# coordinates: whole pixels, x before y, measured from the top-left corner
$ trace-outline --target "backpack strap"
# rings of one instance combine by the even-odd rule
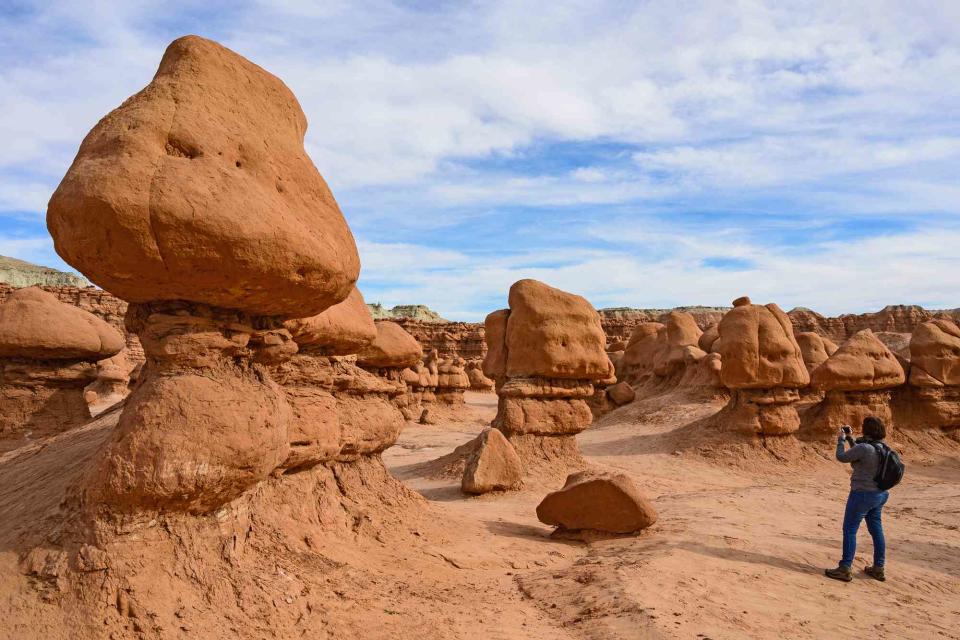
[[[885,444],[881,442],[871,441],[870,444],[878,454],[878,460],[876,472],[874,478],[874,483],[879,483],[882,477],[885,468],[886,456],[888,450]]]

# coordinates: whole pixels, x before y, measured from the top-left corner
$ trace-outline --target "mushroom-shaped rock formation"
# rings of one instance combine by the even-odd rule
[[[797,342],[800,347],[803,361],[809,373],[825,362],[838,349],[837,345],[828,338],[822,336],[814,332],[801,332],[796,334],[796,338]]]
[[[46,221],[60,255],[94,282],[130,303],[126,318],[127,328],[140,336],[147,361],[140,382],[127,401],[111,441],[88,479],[85,504],[104,509],[214,510],[266,478],[288,458],[290,409],[285,396],[262,367],[277,364],[297,349],[282,321],[317,314],[348,297],[360,270],[354,239],[331,193],[304,150],[305,117],[294,95],[278,78],[234,52],[203,38],[187,36],[171,43],[151,83],[97,123],[84,140],[75,159],[50,201]]]
[[[626,474],[594,471],[589,470],[569,475],[562,489],[547,495],[537,507],[537,517],[543,523],[557,526],[556,535],[565,536],[586,537],[594,533],[607,534],[633,534],[656,523],[657,513],[653,506]]]
[[[415,419],[422,410],[421,403],[426,392],[431,396],[427,400],[432,400],[432,390],[436,385],[437,374],[435,353],[427,356],[432,365],[432,372],[425,367],[421,361],[423,349],[416,339],[398,324],[388,321],[376,321],[377,338],[357,353],[357,362],[359,366],[391,384],[398,385],[403,392],[393,397],[393,402],[402,412],[403,417],[409,420]],[[428,392],[424,387],[431,387]]]
[[[618,378],[640,388],[643,395],[650,395],[672,390],[678,387],[700,387],[713,390],[721,388],[719,377],[719,357],[709,353],[698,346],[703,335],[692,315],[685,312],[674,311],[662,316],[662,322],[640,324],[635,328],[626,350],[618,363]]]
[[[522,463],[514,448],[498,429],[488,428],[481,433],[473,444],[473,450],[466,462],[461,485],[463,493],[480,494],[498,490],[502,491],[516,489],[522,485]]]
[[[192,35],[175,40],[167,49],[151,83],[100,121],[85,138],[72,165],[51,199],[47,219],[58,253],[96,284],[132,303],[179,300],[244,311],[255,316],[308,317],[346,298],[359,275],[359,259],[352,234],[328,186],[310,160],[302,145],[308,124],[295,96],[280,79],[217,43]]]
[[[939,429],[960,435],[960,327],[949,320],[938,318],[918,325],[911,336],[909,345],[910,357],[909,384],[896,390],[893,403],[894,418],[899,429]]]
[[[355,461],[358,457],[378,454],[395,443],[403,424],[403,417],[392,401],[406,391],[406,386],[398,380],[381,378],[357,366],[355,353],[372,344],[378,334],[372,316],[359,291],[355,289],[346,300],[311,318],[288,321],[286,324],[298,346],[297,354],[273,367],[272,375],[282,386],[292,410],[292,419],[288,429],[289,455],[281,466],[285,469],[302,469],[322,463]]]
[[[859,425],[866,416],[876,416],[889,425],[891,421],[891,389],[905,383],[905,375],[902,367],[892,352],[868,328],[856,333],[845,342],[824,362],[811,373],[811,386],[825,391],[824,399],[805,414],[802,431],[805,435],[825,437],[834,436],[843,424]]]
[[[60,302],[53,294],[34,287],[14,291],[0,306],[0,452],[21,446],[30,440],[44,437],[72,428],[91,418],[84,396],[84,388],[96,379],[96,362],[117,354],[124,346],[123,339],[116,330],[99,318],[74,306]]]
[[[798,389],[809,384],[809,377],[788,316],[775,304],[755,305],[745,296],[734,301],[734,308],[725,314],[718,326],[720,346],[719,351],[722,361],[721,382],[732,391],[730,402],[719,416],[722,427],[752,435],[781,435],[795,432],[801,424],[794,404],[800,399]]]
[[[486,319],[487,356],[484,365],[484,373],[495,380],[499,398],[497,415],[492,423],[509,439],[523,459],[574,460],[578,463],[582,459],[573,436],[587,427],[593,420],[587,399],[594,395],[593,382],[610,379],[612,366],[604,350],[605,340],[598,314],[584,298],[558,290],[535,280],[520,280],[511,287],[509,295],[510,309],[493,312]]]

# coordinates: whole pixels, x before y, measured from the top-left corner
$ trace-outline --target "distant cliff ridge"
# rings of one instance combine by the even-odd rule
[[[60,287],[76,287],[80,288],[92,286],[90,282],[81,276],[73,273],[64,272],[48,267],[41,266],[10,257],[0,256],[0,282],[7,283],[14,287],[19,288],[37,285]]]
[[[448,323],[449,321],[445,319],[425,305],[397,305],[388,310],[379,303],[367,304],[375,320],[384,320],[411,319],[423,322],[442,323]]]

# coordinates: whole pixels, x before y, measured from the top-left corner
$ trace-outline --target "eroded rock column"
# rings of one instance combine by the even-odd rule
[[[800,426],[800,419],[795,406],[800,398],[798,389],[808,385],[810,378],[801,356],[801,350],[795,339],[790,319],[776,304],[754,305],[746,296],[733,301],[734,308],[725,314],[718,326],[721,362],[721,381],[731,392],[731,400],[719,416],[720,427],[749,435],[777,436],[796,432]]]
[[[359,259],[353,237],[330,190],[303,149],[306,120],[295,97],[281,80],[234,52],[203,38],[188,35],[170,44],[151,83],[101,120],[85,138],[73,163],[51,199],[46,220],[59,254],[96,284],[130,303],[127,326],[140,336],[147,360],[110,443],[98,456],[82,493],[88,506],[100,510],[156,509],[201,512],[213,510],[267,477],[288,459],[291,410],[284,393],[271,379],[269,370],[298,349],[283,324],[286,319],[313,316],[348,297],[359,274]]]
[[[520,280],[511,287],[509,295],[510,308],[492,313],[486,317],[487,356],[484,365],[484,374],[495,380],[498,397],[498,413],[492,425],[504,434],[524,460],[580,457],[574,436],[592,424],[592,414],[587,401],[594,393],[593,382],[607,379],[612,373],[610,361],[604,350],[605,340],[598,314],[584,298],[558,290],[535,280]]]

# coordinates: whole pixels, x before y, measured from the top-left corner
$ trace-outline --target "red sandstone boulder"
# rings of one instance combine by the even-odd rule
[[[698,340],[698,345],[700,349],[707,353],[711,353],[716,342],[719,338],[719,323],[714,323],[707,328],[702,334]]]
[[[919,325],[914,331],[910,340],[911,371],[910,380],[913,386],[960,386],[960,327],[946,319],[936,319]]]
[[[308,317],[347,298],[359,274],[359,260],[354,239],[329,188],[308,157],[303,145],[307,122],[295,97],[281,80],[241,56],[210,40],[188,35],[170,44],[151,83],[101,120],[85,138],[74,161],[49,203],[47,222],[58,253],[98,285],[128,301],[184,300],[266,316]]]
[[[326,355],[345,355],[354,354],[374,341],[378,334],[376,325],[360,291],[354,287],[347,299],[329,308],[320,314],[307,318],[288,320],[285,325],[298,345],[315,349]]]
[[[392,322],[382,321],[376,323],[377,337],[372,343],[361,349],[357,355],[358,364],[366,368],[403,368],[415,365],[422,359],[422,349],[416,339],[397,324]]]
[[[812,372],[838,350],[838,346],[829,339],[813,332],[802,332],[795,335],[797,342],[800,347],[803,360],[808,372]]]
[[[15,290],[0,307],[0,358],[24,358],[40,360],[55,360],[68,359],[94,362],[116,355],[125,345],[124,340],[115,329],[99,318],[74,306],[61,302],[52,294],[36,287]]]
[[[828,390],[849,391],[857,391],[892,388],[905,383],[904,369],[890,350],[868,328],[857,333],[849,339],[832,355],[812,372],[811,381],[814,386]]]
[[[485,376],[494,380],[506,377],[507,363],[507,347],[506,343],[507,327],[510,310],[505,309],[492,312],[485,318],[485,338],[487,346],[487,352],[483,362],[482,369]]]
[[[634,401],[636,394],[635,389],[626,382],[621,382],[606,388],[606,393],[609,399],[617,406],[622,406]]]
[[[463,492],[471,494],[480,494],[498,490],[510,490],[519,488],[522,483],[522,462],[513,447],[500,431],[494,428],[488,428],[481,433],[476,440],[474,449],[466,464],[461,486]]]
[[[548,494],[537,507],[537,516],[540,521],[567,531],[580,531],[584,530],[620,534],[634,533],[650,526],[658,520],[656,510],[625,473],[584,471],[569,475],[562,490]]]

